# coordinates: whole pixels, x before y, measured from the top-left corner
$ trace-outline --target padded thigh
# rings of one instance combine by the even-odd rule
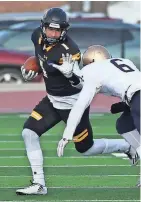
[[[33,111],[30,116],[25,123],[23,128],[27,128],[34,131],[35,132],[40,136],[55,125],[61,121],[61,118],[54,107],[53,106],[51,102],[49,101],[48,97],[44,97],[40,103],[33,109]]]
[[[125,112],[123,113],[122,113],[120,117],[117,119],[116,124],[116,129],[119,134],[121,134],[126,133],[135,129],[134,120],[133,122],[133,117],[132,117],[130,112]]]
[[[80,122],[77,127],[74,134],[74,139],[77,139],[75,143],[75,147],[77,151],[81,153],[85,152],[92,147],[93,143],[93,133],[91,125],[89,118],[89,113],[90,107],[88,107],[85,111],[82,117]]]
[[[82,153],[88,150],[93,144],[93,134],[92,129],[89,118],[89,111],[90,107],[88,107],[85,111],[82,117],[80,122],[77,127],[75,131],[74,136],[75,140],[77,137],[77,141],[75,142],[74,142],[76,150],[81,153]],[[61,117],[64,122],[66,123],[70,112],[70,110],[57,110],[57,111]]]
[[[93,139],[93,134],[92,130],[91,125],[85,125],[85,129],[86,127],[87,129],[87,132],[86,132],[85,131],[86,129],[82,131],[84,131],[85,133],[84,133],[82,137],[83,139],[83,137],[85,138],[84,139],[78,142],[74,142],[76,150],[81,153],[83,153],[90,149],[92,146],[94,142]],[[87,135],[85,134],[87,133],[89,134],[85,137],[83,136]],[[78,135],[81,134],[80,132]]]
[[[140,133],[140,91],[137,91],[133,96],[131,100],[130,107],[131,105],[131,112],[134,122],[135,126],[139,133]]]

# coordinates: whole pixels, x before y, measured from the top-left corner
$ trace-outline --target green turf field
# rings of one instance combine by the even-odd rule
[[[30,202],[28,201],[63,202],[92,202],[96,201],[103,202],[107,201],[111,202],[118,201],[127,202],[139,201],[139,188],[135,187],[137,181],[139,176],[139,166],[131,167],[128,160],[124,154],[117,156],[117,154],[105,155],[100,155],[92,157],[84,157],[76,152],[72,143],[68,144],[65,150],[65,156],[59,159],[56,154],[57,141],[60,140],[64,126],[63,122],[59,124],[47,133],[41,137],[41,143],[44,155],[44,169],[46,177],[46,183],[48,187],[48,195],[44,196],[17,196],[15,192],[17,188],[27,186],[32,178],[28,160],[27,159],[23,141],[21,135],[22,126],[27,116],[16,114],[14,115],[0,115],[0,201],[23,201]],[[93,126],[94,136],[96,139],[101,138],[120,138],[116,133],[116,131],[114,127],[117,116],[106,114],[96,114],[91,116],[91,122]]]

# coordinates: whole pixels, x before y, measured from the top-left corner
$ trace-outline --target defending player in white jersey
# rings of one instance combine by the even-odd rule
[[[119,134],[121,134],[124,139],[136,150],[140,157],[140,101],[141,79],[141,73],[131,61],[127,59],[119,58],[112,58],[108,51],[102,46],[95,45],[88,48],[83,56],[83,63],[85,67],[82,69],[82,73],[84,82],[82,91],[81,91],[78,99],[74,105],[69,115],[66,127],[63,134],[63,138],[59,142],[57,150],[58,156],[63,156],[64,148],[69,141],[73,139],[73,135],[77,126],[80,121],[85,109],[89,106],[94,97],[98,93],[102,93],[121,98],[129,107],[129,111],[123,113],[117,121],[116,127]],[[94,150],[95,148],[94,144],[89,150],[85,152],[87,156],[88,155],[93,155]]]

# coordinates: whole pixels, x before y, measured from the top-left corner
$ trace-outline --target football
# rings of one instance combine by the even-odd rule
[[[27,71],[32,70],[36,72],[40,71],[39,70],[39,68],[36,57],[34,56],[32,56],[28,58],[25,62],[23,66],[24,66],[24,67]]]

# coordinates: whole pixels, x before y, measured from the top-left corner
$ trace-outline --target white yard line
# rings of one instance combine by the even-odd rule
[[[13,140],[6,141],[8,140],[4,141],[6,140],[0,140],[0,143],[9,143],[7,144],[11,143],[9,144],[16,143],[23,143],[25,141],[18,141],[16,140],[17,141]],[[40,142],[45,143],[58,143],[58,141],[54,140],[43,140]]]
[[[0,118],[11,118],[9,117],[13,116],[21,118],[28,118],[30,115],[30,113],[24,113],[26,114],[23,113],[21,114],[13,114],[9,116],[10,115],[7,115],[3,114],[5,115],[0,115]],[[90,113],[90,117],[93,118],[93,117],[100,118],[102,117],[103,119],[105,114],[103,113]],[[104,117],[107,118],[107,117],[108,116]]]
[[[64,177],[70,177],[78,178],[82,177],[80,178],[87,177],[85,178],[90,177],[98,177],[96,178],[103,177],[136,177],[140,175],[107,175],[109,174],[103,175],[82,175],[84,174],[80,175],[70,175],[66,174],[68,175]],[[2,176],[4,175],[0,176],[0,178],[16,178],[27,177],[27,178],[32,176],[30,174],[29,176],[27,175],[13,176]],[[65,176],[63,175],[51,175],[49,174],[44,176],[49,177],[63,177]]]
[[[114,158],[111,156],[88,156],[90,157],[82,156],[66,156],[68,157],[64,157],[62,158],[69,159],[90,159],[93,158],[91,159],[96,158]],[[27,158],[27,156],[0,156],[0,159],[16,159]],[[58,159],[58,157],[46,156],[48,157],[43,157],[46,159]]]
[[[137,187],[119,187],[111,186],[113,187],[107,186],[99,187],[101,186],[97,187],[93,186],[89,187],[76,187],[78,186],[69,187],[71,186],[67,187],[55,187],[51,186],[53,187],[49,186],[48,187],[48,188],[53,189],[114,189],[112,188],[117,189],[137,189]],[[22,188],[24,187],[0,187],[0,189],[13,189]],[[130,201],[132,201],[131,199]]]
[[[19,136],[21,134],[13,133],[5,133],[7,134],[0,133],[0,138],[2,136],[6,137],[4,136],[13,136],[11,137],[15,136]],[[22,136],[21,135],[21,137],[22,137]]]
[[[26,149],[22,148],[0,148],[0,151],[6,151],[4,150],[9,151],[22,151]]]
[[[104,136],[108,135],[111,136],[109,135],[113,136],[111,135],[116,135],[116,133],[108,133],[102,132],[104,133],[100,132],[102,133],[96,133],[95,131],[94,135],[106,135]],[[21,134],[11,133],[7,134],[0,134],[0,136],[21,136]],[[56,133],[50,134],[51,133],[47,133],[43,135],[43,137],[46,136],[54,136],[52,137],[57,136],[61,134],[54,134]],[[97,128],[100,126],[93,126],[93,128]],[[101,129],[101,126],[100,127]]]
[[[15,151],[13,150],[18,151],[26,151],[26,149],[24,148],[0,148],[0,151]],[[46,149],[44,148],[41,150],[46,151],[54,151],[57,149],[53,148],[48,148]],[[76,149],[74,148],[65,148],[65,150],[75,150],[76,152]]]
[[[140,200],[102,200],[104,199],[100,200],[95,199],[97,200],[90,200],[86,199],[84,200],[53,200],[39,201],[38,199],[38,202],[132,202],[130,201],[135,202],[140,202]],[[10,202],[37,202],[37,200],[27,200],[21,201],[23,200],[17,201],[13,201],[15,200],[11,201],[7,201]],[[1,202],[7,202],[5,201],[0,201]]]
[[[54,168],[52,167],[61,168],[74,168],[81,167],[79,168],[84,167],[106,167],[104,166],[109,167],[131,167],[131,165],[110,165],[104,164],[106,165],[53,165],[49,166],[45,165],[44,168]],[[0,166],[0,168],[10,168],[8,167],[17,168],[24,168],[29,167],[30,169],[30,166],[14,166],[10,165],[8,166]],[[139,167],[139,165],[135,165],[138,167]]]

